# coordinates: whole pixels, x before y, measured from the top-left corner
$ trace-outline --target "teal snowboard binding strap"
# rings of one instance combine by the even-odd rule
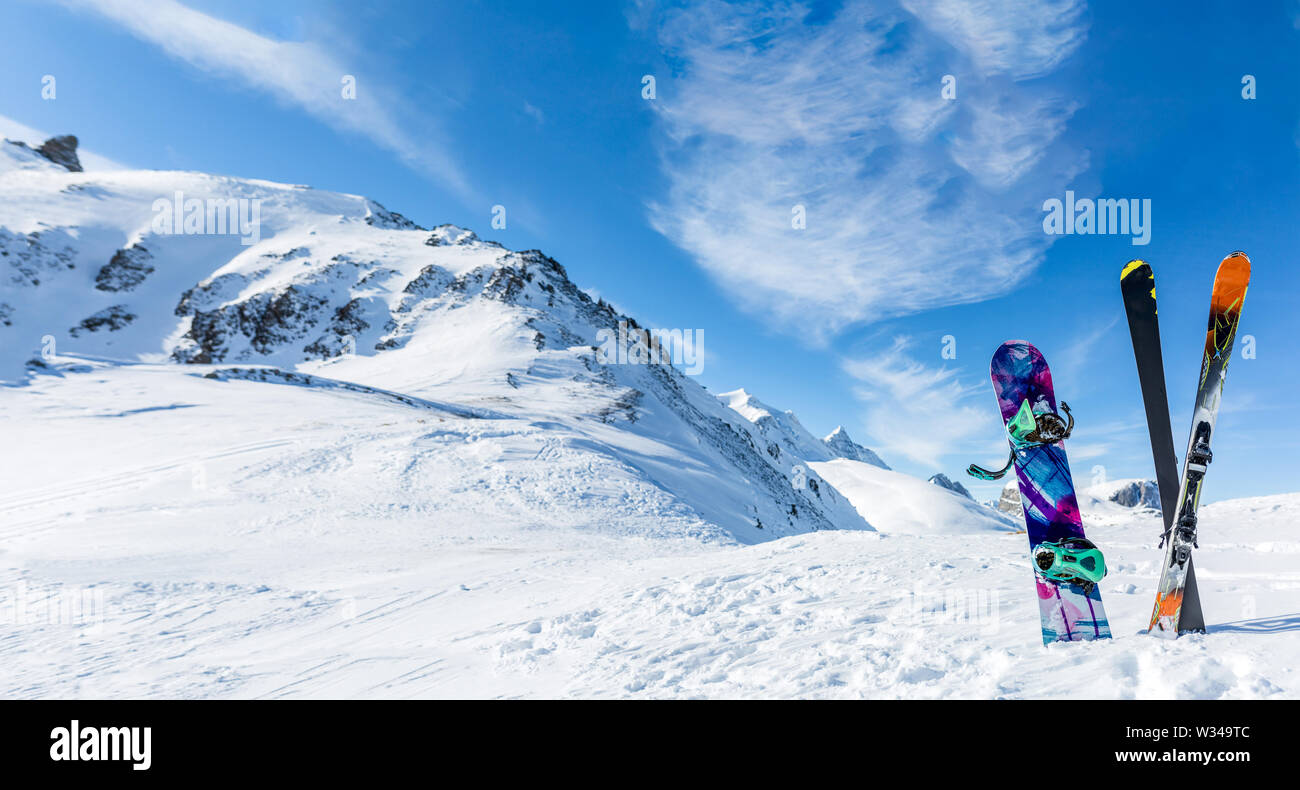
[[[1031,550],[1034,571],[1049,581],[1076,584],[1083,588],[1085,594],[1090,594],[1093,588],[1106,575],[1107,570],[1102,552],[1089,540],[1079,537],[1069,537],[1059,541],[1040,543]]]
[[[1008,422],[1007,431],[1013,446],[1006,463],[1001,469],[993,471],[974,464],[968,466],[967,472],[970,476],[989,481],[1001,479],[1013,467],[1016,449],[1022,449],[1038,445],[1055,444],[1069,437],[1074,426],[1074,419],[1068,404],[1063,401],[1059,404],[1069,421],[1054,413],[1035,414],[1027,399],[1022,404],[1015,418]]]

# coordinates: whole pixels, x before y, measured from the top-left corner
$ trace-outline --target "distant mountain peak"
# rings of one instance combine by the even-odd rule
[[[961,483],[952,480],[942,473],[938,473],[929,478],[929,482],[967,498],[973,500],[973,497],[968,490]]]
[[[1020,516],[1023,512],[1018,480],[1013,478],[1005,484],[997,501],[992,504],[995,509],[1013,516]]]
[[[369,225],[383,229],[398,230],[417,230],[422,231],[426,229],[397,212],[390,211],[376,201],[370,200],[368,204],[370,212],[364,220]]]
[[[479,238],[475,232],[449,223],[445,223],[435,227],[425,244],[429,246],[464,246],[480,242]]]
[[[1137,479],[1120,479],[1103,482],[1089,487],[1084,491],[1099,500],[1108,501],[1129,508],[1148,508],[1161,510],[1160,493],[1157,483],[1153,480]]]
[[[858,444],[851,439],[847,431],[841,426],[837,426],[835,430],[823,439],[823,441],[834,457],[858,461],[874,465],[887,470],[891,468],[873,451]]]

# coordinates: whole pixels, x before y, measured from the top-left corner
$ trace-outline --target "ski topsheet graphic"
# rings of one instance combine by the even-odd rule
[[[1154,273],[1150,265],[1142,260],[1132,260],[1121,271],[1121,289],[1130,331],[1147,421],[1165,532],[1171,529],[1177,510],[1179,479],[1169,412],[1159,331]],[[1189,557],[1181,611],[1180,631],[1205,630],[1195,577],[1193,559]]]
[[[1221,262],[1214,283],[1203,356],[1187,452],[1172,525],[1166,529],[1162,544],[1166,549],[1162,573],[1149,627],[1150,632],[1172,638],[1178,635],[1191,561],[1191,551],[1197,544],[1197,512],[1204,476],[1213,456],[1210,449],[1228,364],[1232,356],[1236,333],[1250,277],[1250,261],[1244,253],[1234,252]]]
[[[1050,371],[1041,353],[1026,341],[1010,341],[999,347],[991,360],[990,374],[1011,445],[1013,464],[1017,473],[1029,541],[1044,643],[1109,638],[1110,632],[1097,583],[1105,573],[1104,560],[1085,535],[1062,439],[1068,437],[1074,424],[1067,405],[1061,404],[1066,418],[1058,413]]]

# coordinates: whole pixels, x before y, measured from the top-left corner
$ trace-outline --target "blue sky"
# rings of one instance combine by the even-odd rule
[[[652,326],[704,330],[707,361],[699,380],[715,392],[744,387],[773,406],[792,409],[819,436],[840,424],[903,471],[961,478],[967,462],[999,462],[1006,448],[987,375],[988,358],[1003,339],[1026,338],[1043,350],[1079,423],[1069,449],[1076,478],[1152,476],[1143,412],[1118,290],[1118,270],[1131,257],[1148,259],[1157,271],[1167,377],[1179,453],[1186,435],[1213,272],[1226,253],[1243,248],[1256,264],[1241,333],[1254,336],[1258,357],[1233,361],[1206,500],[1294,490],[1300,423],[1296,415],[1296,217],[1300,212],[1300,7],[1283,1],[1165,11],[1155,4],[1052,2],[849,2],[807,4],[604,2],[155,3],[69,2],[52,7],[20,0],[3,7],[6,46],[0,50],[0,118],[52,133],[76,133],[85,148],[134,168],[203,170],[367,195],[425,225],[459,223],[513,248],[540,248],[564,264],[576,282]],[[1151,244],[1134,247],[1127,235],[1049,236],[1043,232],[1043,202],[1070,189],[1080,197],[1151,199]],[[341,75],[357,76],[358,100],[339,101]],[[507,229],[489,227],[496,204],[507,207]],[[57,98],[41,99],[42,76],[57,78]],[[955,77],[956,99],[941,97],[943,76]],[[1241,97],[1246,74],[1256,77],[1257,98]],[[656,77],[656,98],[641,97],[646,74]],[[804,206],[806,228],[791,228],[793,207]],[[955,339],[956,359],[941,356],[948,335]],[[999,486],[971,486],[984,498]]]

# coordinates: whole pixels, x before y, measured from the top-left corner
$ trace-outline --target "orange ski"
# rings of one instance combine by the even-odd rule
[[[1251,271],[1250,259],[1243,252],[1234,252],[1221,261],[1214,283],[1204,351],[1191,429],[1174,520],[1166,530],[1161,542],[1166,546],[1165,560],[1148,631],[1172,638],[1185,630],[1205,630],[1199,621],[1188,628],[1179,627],[1192,550],[1197,544],[1197,512],[1205,473],[1212,458],[1210,445],[1216,421],[1228,363],[1231,358]]]

